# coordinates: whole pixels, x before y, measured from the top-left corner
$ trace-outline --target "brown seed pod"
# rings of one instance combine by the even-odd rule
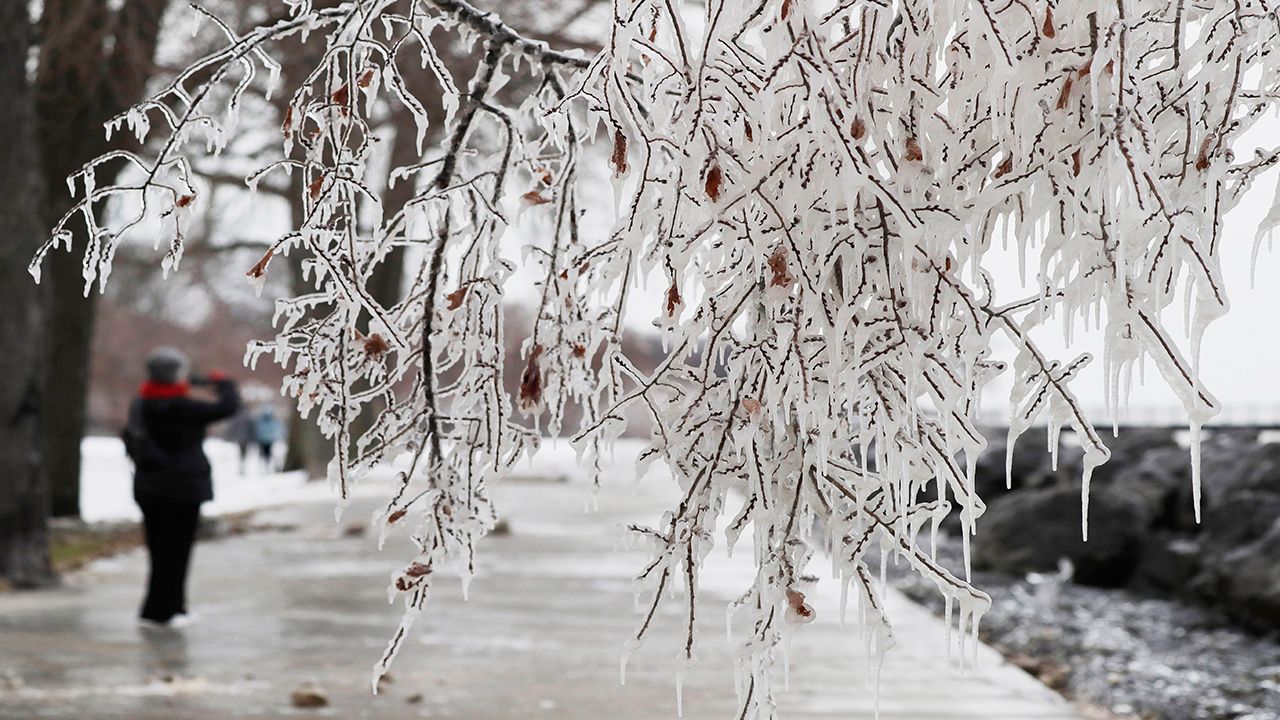
[[[627,138],[621,129],[615,129],[613,153],[611,159],[611,164],[615,172],[615,176],[621,176],[627,173],[628,169],[627,150]]]
[[[707,197],[714,202],[719,200],[723,178],[723,174],[718,162],[713,161],[707,171],[705,181],[705,190]]]
[[[905,152],[904,159],[908,161],[914,161],[918,162],[923,160],[923,155],[921,147],[918,141],[915,137],[908,137],[905,143]]]
[[[1056,37],[1056,31],[1052,7],[1047,7],[1046,10],[1044,22],[1042,26],[1042,33],[1045,38],[1052,39]]]
[[[518,408],[525,413],[535,412],[540,406],[542,401],[543,381],[540,366],[540,357],[544,348],[540,345],[534,345],[529,354],[526,366],[521,377],[518,399]]]
[[[1210,166],[1210,150],[1215,138],[1214,134],[1209,134],[1203,140],[1198,151],[1194,166],[1197,171],[1204,171]]]

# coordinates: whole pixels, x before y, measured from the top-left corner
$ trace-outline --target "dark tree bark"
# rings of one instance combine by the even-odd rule
[[[38,122],[38,139],[45,187],[63,188],[67,176],[129,135],[120,132],[111,146],[105,139],[103,124],[141,99],[150,76],[162,19],[169,0],[126,0],[114,11],[107,0],[46,0],[39,25],[41,38],[35,93]],[[96,308],[96,294],[85,296],[82,272],[84,234],[77,233],[73,251],[53,253],[47,260],[42,274],[48,286],[48,310],[45,317],[47,370],[42,395],[42,431],[46,472],[55,516],[79,516],[80,441],[85,432],[91,346]],[[44,203],[43,225],[47,231],[69,208],[71,200],[67,192],[49,192]],[[107,167],[98,174],[99,186],[113,181],[114,169]]]
[[[327,476],[327,466],[333,454],[331,441],[320,432],[314,413],[309,419],[304,419],[295,411],[290,414],[290,423],[284,470],[289,471],[302,470],[306,472],[309,480],[324,480]],[[303,178],[302,173],[293,173],[288,194],[293,227],[300,227],[305,219]],[[303,278],[302,263],[307,256],[306,251],[296,249],[287,256],[290,275],[291,293],[296,296],[304,294],[312,289]]]
[[[0,144],[0,257],[0,363],[0,487],[0,580],[21,587],[46,585],[56,580],[50,562],[47,531],[48,499],[40,468],[39,420],[41,305],[41,290],[26,272],[28,262],[46,235],[39,210],[44,192],[36,143],[35,110],[25,70],[31,30],[25,2],[0,2],[0,99],[0,125],[6,136]]]

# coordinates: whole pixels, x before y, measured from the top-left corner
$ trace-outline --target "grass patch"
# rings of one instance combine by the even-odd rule
[[[50,529],[50,551],[55,570],[60,573],[76,570],[97,559],[114,555],[141,545],[143,541],[141,527],[136,523],[116,523],[88,525],[78,524],[63,526],[54,525]]]

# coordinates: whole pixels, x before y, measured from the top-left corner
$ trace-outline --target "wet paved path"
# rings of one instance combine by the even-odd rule
[[[589,495],[583,482],[509,481],[494,492],[513,532],[485,541],[480,572],[464,604],[458,582],[441,582],[380,696],[368,695],[368,671],[399,619],[399,606],[387,606],[385,590],[390,573],[407,556],[392,545],[379,554],[373,537],[344,534],[345,525],[368,517],[369,501],[357,502],[340,527],[333,524],[331,505],[316,503],[260,512],[257,521],[287,528],[202,543],[196,551],[192,596],[202,622],[184,632],[142,632],[132,621],[145,571],[145,558],[137,551],[95,564],[53,592],[0,594],[0,718],[133,718],[153,720],[306,717],[353,718],[527,718],[644,720],[675,717],[674,664],[680,623],[678,603],[672,603],[659,632],[630,659],[625,687],[618,684],[619,649],[635,622],[630,578],[644,556],[620,546],[620,522],[655,519],[667,501],[662,480],[645,481],[645,495],[634,494],[632,481],[619,479],[600,494],[598,512],[582,512]],[[880,696],[881,718],[1078,718],[1068,703],[982,647],[977,668],[963,675],[942,658],[942,623],[894,593],[888,599],[899,642],[884,665]],[[863,648],[854,631],[839,628],[836,588],[820,586],[812,596],[820,618],[793,639],[789,690],[779,697],[782,718],[807,720],[873,717],[874,695],[865,681]],[[684,678],[684,718],[730,718],[733,710],[732,652],[723,639],[725,594],[715,598],[714,588],[742,583],[745,561],[720,558],[706,583],[699,663]],[[330,706],[309,711],[290,707],[289,691],[307,679],[316,681],[329,692]]]

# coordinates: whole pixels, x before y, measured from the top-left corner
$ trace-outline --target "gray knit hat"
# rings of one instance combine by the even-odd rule
[[[146,359],[146,367],[149,380],[156,383],[171,384],[184,380],[189,366],[189,361],[186,355],[177,349],[170,347],[161,347],[153,350]]]

